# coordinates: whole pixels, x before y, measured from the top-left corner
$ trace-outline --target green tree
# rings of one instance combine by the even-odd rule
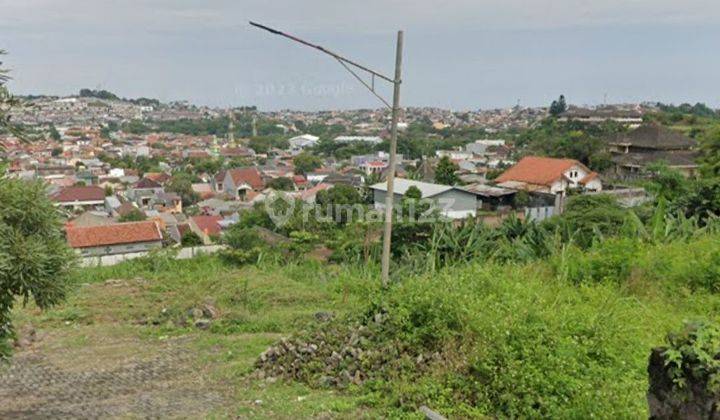
[[[182,235],[181,242],[182,247],[190,247],[199,246],[203,245],[202,239],[195,233],[189,230]]]
[[[295,166],[296,172],[300,173],[304,175],[313,171],[321,167],[323,162],[316,156],[310,155],[309,153],[303,152],[294,157],[293,161]]]
[[[272,178],[267,184],[267,187],[279,191],[291,191],[295,189],[293,181],[289,178],[285,177]]]
[[[56,128],[54,124],[50,124],[49,129],[49,134],[50,138],[56,141],[58,141],[61,139],[61,135],[60,134]]]
[[[2,68],[2,63],[0,60],[0,132],[7,131],[18,137],[22,137],[22,131],[19,126],[11,122],[10,110],[21,105],[19,101],[10,93],[6,86],[7,82],[10,78],[6,69]],[[0,50],[0,57],[7,53],[3,50]],[[2,145],[0,145],[0,150],[2,150]]]
[[[654,195],[656,199],[663,199],[669,201],[674,201],[678,198],[684,196],[688,191],[688,182],[680,171],[669,168],[665,162],[657,162],[649,165],[646,169],[651,175],[650,180],[646,182],[644,186],[647,191]]]
[[[566,99],[565,99],[564,95],[560,95],[560,97],[552,102],[549,108],[549,115],[556,117],[566,111],[567,109]]]
[[[353,220],[355,215],[355,211],[364,201],[362,195],[353,187],[349,185],[339,184],[327,190],[321,191],[317,194],[316,201],[322,208],[336,223],[345,224]]]
[[[41,309],[45,309],[59,302],[64,298],[69,275],[74,265],[75,253],[67,246],[62,229],[62,222],[55,207],[47,195],[45,187],[41,182],[28,182],[12,179],[0,178],[0,359],[8,357],[10,352],[9,340],[13,335],[10,313],[18,296],[25,302],[32,299]]]
[[[127,222],[135,222],[142,221],[146,220],[146,215],[139,209],[136,208],[118,218],[118,221],[122,223]]]
[[[716,125],[700,137],[700,146],[701,156],[699,160],[700,166],[700,171],[703,176],[707,178],[716,177],[720,177],[720,125]]]
[[[627,211],[620,206],[614,197],[606,194],[582,195],[574,196],[568,199],[564,212],[561,217],[561,221],[565,224],[565,232],[582,247],[590,246],[598,235],[612,236],[619,232],[627,217]]]
[[[192,184],[195,179],[190,173],[178,172],[174,174],[168,182],[165,188],[168,191],[177,193],[181,198],[184,206],[189,206],[195,204],[200,200],[200,196],[192,188]]]
[[[439,184],[448,185],[454,185],[460,182],[455,172],[459,169],[456,164],[452,162],[448,156],[443,156],[438,163],[435,172],[435,182]]]
[[[677,208],[685,213],[687,217],[695,216],[699,218],[702,223],[709,218],[720,215],[720,178],[711,178],[709,179],[703,179],[692,184],[687,194],[685,194],[675,203]]]

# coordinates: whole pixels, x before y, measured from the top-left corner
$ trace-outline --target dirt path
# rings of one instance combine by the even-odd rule
[[[0,418],[192,418],[203,417],[227,401],[220,386],[211,382],[198,365],[182,339],[153,344],[119,339],[118,341],[101,343],[73,351],[64,351],[57,348],[25,349],[16,353],[9,366],[0,366]]]

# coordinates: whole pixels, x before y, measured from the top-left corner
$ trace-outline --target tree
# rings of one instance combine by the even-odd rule
[[[61,135],[60,134],[54,125],[55,124],[50,124],[49,129],[49,134],[50,138],[56,141],[58,141],[61,139]]]
[[[183,234],[181,240],[181,245],[184,247],[190,247],[199,246],[203,245],[202,239],[194,232],[188,230],[188,231]]]
[[[687,217],[697,216],[703,225],[708,218],[720,215],[720,178],[712,178],[710,179],[704,179],[694,183],[686,194],[680,197],[676,202],[676,206],[679,210],[684,212]]]
[[[353,186],[342,184],[338,184],[328,190],[320,191],[317,195],[316,202],[327,211],[327,216],[330,216],[336,222],[340,224],[344,224],[352,220],[356,207],[362,205],[364,201],[362,195]]]
[[[297,155],[293,160],[295,167],[296,171],[304,175],[313,171],[321,167],[323,162],[316,156],[311,155],[305,152],[304,152]]]
[[[45,309],[63,300],[69,276],[75,262],[75,253],[67,246],[62,229],[62,223],[56,208],[48,197],[45,186],[40,182],[29,182],[12,179],[0,179],[0,359],[7,358],[10,352],[9,338],[14,337],[10,315],[17,296],[26,302],[32,299],[39,308]]]
[[[699,158],[700,168],[700,172],[705,178],[720,177],[720,126],[716,126],[700,137],[700,145],[701,157]]]
[[[146,215],[139,209],[136,208],[123,215],[118,219],[118,222],[137,222],[146,220]]]
[[[688,191],[688,182],[680,171],[669,168],[665,162],[657,162],[648,165],[647,170],[652,176],[650,180],[646,182],[644,186],[648,192],[655,196],[656,199],[663,199],[669,201],[674,201],[678,198],[684,196]]]
[[[549,114],[554,117],[556,117],[561,114],[567,110],[567,106],[566,101],[564,95],[560,95],[560,97],[552,102],[549,109]]]
[[[184,206],[189,206],[197,203],[200,199],[199,194],[192,190],[192,184],[195,178],[187,173],[179,172],[174,174],[168,182],[165,188],[168,191],[177,193],[181,198]]]
[[[610,236],[615,235],[619,232],[627,217],[627,211],[620,206],[614,197],[606,194],[596,195],[579,195],[569,198],[564,212],[561,217],[562,223],[565,223],[566,230],[580,246],[587,247],[591,245],[597,234]]]
[[[443,156],[440,160],[437,166],[435,173],[435,182],[439,184],[448,185],[453,185],[458,184],[459,180],[455,172],[459,169],[457,165],[451,161],[448,156]]]
[[[20,127],[11,122],[10,111],[13,108],[20,106],[20,102],[7,90],[6,83],[10,78],[7,70],[2,68],[2,62],[0,62],[0,131],[8,131],[18,137],[22,137],[22,133]],[[0,56],[5,54],[5,50],[0,50]],[[2,145],[0,145],[0,150],[2,149]]]
[[[290,191],[294,190],[294,185],[293,181],[289,178],[285,177],[272,178],[267,184],[267,187],[275,190],[282,191]]]

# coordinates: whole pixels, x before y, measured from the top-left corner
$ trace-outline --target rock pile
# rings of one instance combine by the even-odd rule
[[[393,338],[383,329],[383,317],[380,315],[373,318],[367,325],[338,321],[328,321],[312,326],[311,330],[289,338],[284,338],[261,354],[255,364],[255,377],[272,382],[280,378],[295,380],[307,383],[312,386],[344,388],[352,384],[360,385],[369,379],[383,378],[387,372],[403,369],[418,372],[432,362],[441,358],[439,353],[428,352],[424,353]],[[317,315],[317,319],[326,319]]]

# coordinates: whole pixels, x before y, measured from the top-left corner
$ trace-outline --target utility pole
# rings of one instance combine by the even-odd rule
[[[397,131],[400,107],[400,93],[403,37],[403,31],[398,31],[397,37],[395,70],[392,113],[390,155],[389,166],[387,180],[387,187],[385,211],[383,244],[382,263],[382,283],[383,287],[387,287],[389,282],[389,271],[391,246],[392,224],[394,193],[394,182],[396,167]]]
[[[334,58],[388,108],[392,110],[390,153],[389,169],[387,179],[382,260],[382,287],[387,287],[389,283],[389,274],[392,227],[392,222],[394,195],[394,181],[396,169],[397,129],[400,110],[400,86],[402,82],[401,73],[403,41],[403,31],[398,31],[397,36],[395,68],[395,73],[393,79],[356,62],[346,58],[323,47],[303,40],[297,37],[251,21],[251,25],[320,51]],[[381,79],[393,85],[393,96],[392,105],[375,91],[375,78]],[[369,74],[371,78],[369,83],[359,76],[353,68]]]

